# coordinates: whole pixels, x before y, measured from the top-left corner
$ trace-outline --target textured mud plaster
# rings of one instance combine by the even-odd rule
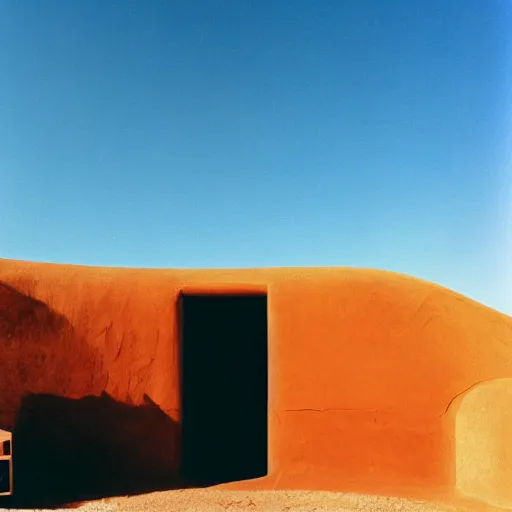
[[[479,384],[467,392],[460,401],[456,415],[456,486],[463,494],[483,500],[495,506],[512,508],[512,378],[495,380]]]
[[[225,293],[264,289],[268,293],[269,473],[265,478],[230,484],[226,487],[261,489],[304,489],[403,494],[419,488],[425,494],[473,490],[489,500],[505,500],[505,479],[511,464],[505,443],[508,419],[485,424],[482,417],[480,431],[495,431],[493,446],[489,446],[485,436],[472,435],[470,416],[461,405],[459,418],[446,411],[454,398],[479,382],[512,377],[512,319],[442,287],[395,273],[350,268],[223,270],[158,270],[94,268],[0,260],[0,279],[6,286],[0,306],[0,317],[6,319],[8,335],[1,337],[0,381],[0,426],[12,427],[20,407],[42,420],[41,433],[53,420],[40,407],[66,408],[68,423],[79,426],[75,415],[98,411],[98,420],[86,423],[97,437],[86,440],[98,450],[114,446],[111,461],[127,460],[139,434],[158,430],[144,451],[151,454],[160,441],[167,447],[159,457],[154,456],[155,476],[179,466],[180,380],[177,298],[182,290],[206,293]],[[476,489],[467,461],[490,460],[501,450],[501,455],[484,491]],[[11,323],[15,303],[30,309],[30,300],[38,301],[34,320],[15,329]],[[497,418],[508,402],[503,391],[487,408]],[[114,422],[118,410],[125,410],[121,427]],[[59,448],[61,454],[75,450],[71,442]],[[120,482],[134,479],[127,469]],[[112,418],[101,420],[106,410]]]

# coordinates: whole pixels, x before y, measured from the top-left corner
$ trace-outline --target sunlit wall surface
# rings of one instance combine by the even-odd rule
[[[466,495],[483,500],[495,506],[512,507],[512,379],[500,379],[481,384],[468,391],[461,402],[456,419],[456,481],[458,490]]]

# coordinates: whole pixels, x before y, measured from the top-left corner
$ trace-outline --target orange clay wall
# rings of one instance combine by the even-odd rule
[[[267,289],[269,316],[269,476],[237,487],[322,489],[378,493],[413,492],[441,492],[456,488],[455,413],[449,404],[476,383],[512,376],[512,319],[436,285],[393,273],[345,268],[318,269],[203,270],[129,270],[38,264],[0,260],[0,345],[0,427],[8,428],[37,416],[36,409],[53,411],[53,426],[81,418],[90,430],[95,410],[104,419],[112,408],[118,417],[132,418],[142,414],[149,419],[144,428],[138,427],[131,457],[140,450],[140,460],[157,459],[160,468],[171,471],[177,467],[179,448],[179,388],[176,303],[180,290],[215,292]],[[115,442],[137,429],[109,423],[100,422],[105,443]],[[82,397],[107,393],[96,401]],[[49,435],[51,428],[41,427]]]

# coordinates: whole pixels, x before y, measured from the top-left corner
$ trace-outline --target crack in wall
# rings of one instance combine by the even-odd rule
[[[284,409],[283,412],[360,412],[375,413],[390,412],[389,410],[373,409],[351,408],[325,408],[321,409],[313,408],[299,408],[295,409]]]
[[[376,413],[394,413],[399,412],[399,410],[385,409],[376,409],[354,408],[295,408],[293,409],[283,409],[283,412],[353,412]],[[489,379],[476,382],[460,391],[450,400],[442,413],[434,417],[441,418],[447,414],[455,401],[461,396],[477,387],[477,386],[486,384],[499,379]]]
[[[458,393],[452,398],[446,407],[445,410],[439,417],[441,417],[445,415],[449,412],[450,408],[455,401],[464,394],[472,390],[477,387],[477,386],[486,384],[496,380],[501,380],[498,378],[499,379],[493,378],[495,379],[490,379],[479,381],[469,386]]]

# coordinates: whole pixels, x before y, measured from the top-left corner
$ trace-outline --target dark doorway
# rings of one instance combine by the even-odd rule
[[[197,485],[211,485],[217,483],[255,478],[267,475],[267,399],[268,393],[267,334],[267,297],[263,295],[182,295],[180,299],[181,337],[182,441],[181,474],[185,481]]]

